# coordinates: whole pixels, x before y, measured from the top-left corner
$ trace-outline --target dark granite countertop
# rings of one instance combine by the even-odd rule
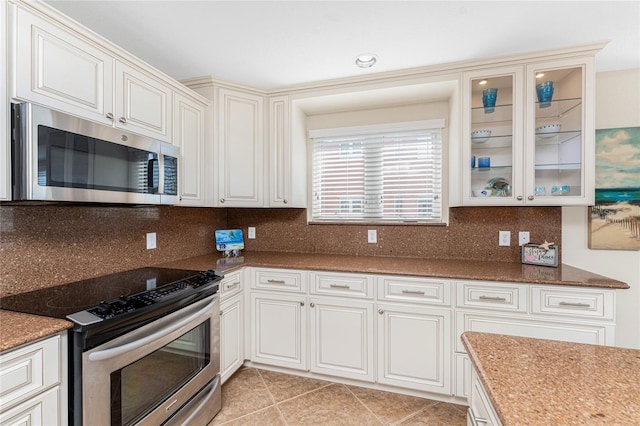
[[[505,426],[516,425],[604,425],[640,425],[640,350],[481,333],[464,332],[462,339],[482,383],[501,421]]]

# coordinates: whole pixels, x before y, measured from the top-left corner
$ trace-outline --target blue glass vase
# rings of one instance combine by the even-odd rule
[[[495,107],[497,96],[497,88],[489,88],[482,91],[482,100],[484,108],[484,113],[492,113],[495,111]]]
[[[547,81],[536,85],[536,90],[540,108],[550,107],[554,91],[553,82],[551,81]]]

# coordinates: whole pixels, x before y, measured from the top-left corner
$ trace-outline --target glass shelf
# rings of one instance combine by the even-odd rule
[[[513,139],[512,135],[500,135],[489,137],[487,141],[483,142],[474,142],[472,137],[471,142],[472,150],[485,149],[507,148],[511,148]]]
[[[536,121],[552,118],[560,118],[566,115],[576,108],[581,107],[582,103],[582,98],[569,98],[563,99],[552,100],[549,107],[544,108],[540,108],[539,102],[536,102]]]
[[[554,171],[575,170],[579,170],[583,167],[581,163],[554,163],[552,164],[536,164],[535,167],[536,171],[541,171],[545,170]]]
[[[552,133],[540,134],[536,133],[536,145],[560,145],[573,139],[581,137],[581,131],[563,131]]]
[[[493,113],[484,113],[484,107],[473,107],[471,113],[471,121],[474,127],[480,124],[486,124],[490,123],[493,124],[501,122],[511,122],[513,118],[512,116],[513,106],[512,104],[501,104],[495,106],[495,109]]]

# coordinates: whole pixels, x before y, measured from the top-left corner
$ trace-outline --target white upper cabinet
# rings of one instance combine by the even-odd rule
[[[268,132],[269,138],[268,142],[269,150],[268,174],[269,182],[269,207],[306,207],[306,136],[305,116],[299,109],[292,107],[289,95],[271,97],[268,101],[269,111]]]
[[[113,112],[114,59],[108,53],[65,29],[59,25],[16,5],[12,5],[15,15],[14,42],[13,91],[12,97],[21,100],[34,102],[100,122],[111,125]]]
[[[180,147],[182,165],[180,169],[180,205],[187,206],[205,206],[206,201],[204,189],[205,183],[204,171],[205,163],[204,148],[205,116],[205,107],[179,94],[175,94],[174,99],[173,114],[174,118],[173,143]]]
[[[161,140],[171,142],[172,135],[171,131],[172,117],[171,111],[172,107],[172,90],[152,77],[126,64],[116,61],[115,112],[114,121],[116,127],[124,129]]]
[[[593,56],[589,55],[473,71],[463,73],[462,174],[462,205],[591,205],[594,201],[594,73]],[[494,91],[497,95],[492,101],[490,91]]]
[[[262,96],[229,88],[217,87],[217,140],[218,172],[217,176],[218,198],[218,205],[222,207],[264,207],[264,136],[263,131],[264,113],[263,109],[264,100]]]
[[[45,3],[11,3],[13,29],[12,36],[13,65],[10,71],[12,92],[8,95],[16,101],[33,102],[81,117],[167,142],[173,142],[173,92],[188,95],[188,90],[181,91],[177,83],[103,40],[49,8]]]
[[[6,201],[11,200],[11,166],[10,162],[11,154],[11,145],[9,108],[7,88],[8,80],[7,75],[4,71],[7,66],[7,31],[0,31],[0,99],[3,99],[0,103],[0,201]],[[3,1],[0,5],[0,26],[6,29],[7,19],[7,3]]]

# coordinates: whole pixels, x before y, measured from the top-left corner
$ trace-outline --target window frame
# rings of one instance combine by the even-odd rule
[[[309,184],[307,218],[309,224],[380,225],[389,225],[393,226],[402,225],[448,225],[448,152],[447,148],[448,132],[446,125],[446,119],[440,118],[436,119],[406,122],[386,123],[382,124],[323,129],[313,129],[308,132],[309,140],[308,160],[309,172]],[[314,140],[321,138],[336,138],[393,133],[404,133],[429,130],[438,130],[440,135],[440,191],[439,195],[440,211],[440,219],[427,219],[423,220],[413,218],[409,219],[401,216],[395,219],[391,216],[396,215],[396,202],[392,203],[393,212],[384,218],[356,218],[352,219],[342,217],[334,219],[326,218],[314,218],[313,214],[314,204]],[[432,203],[428,200],[433,200],[432,193],[426,192],[417,197],[417,210],[428,214],[432,209]],[[349,210],[353,210],[353,200],[349,200]],[[346,199],[350,198],[348,194],[341,196]]]

